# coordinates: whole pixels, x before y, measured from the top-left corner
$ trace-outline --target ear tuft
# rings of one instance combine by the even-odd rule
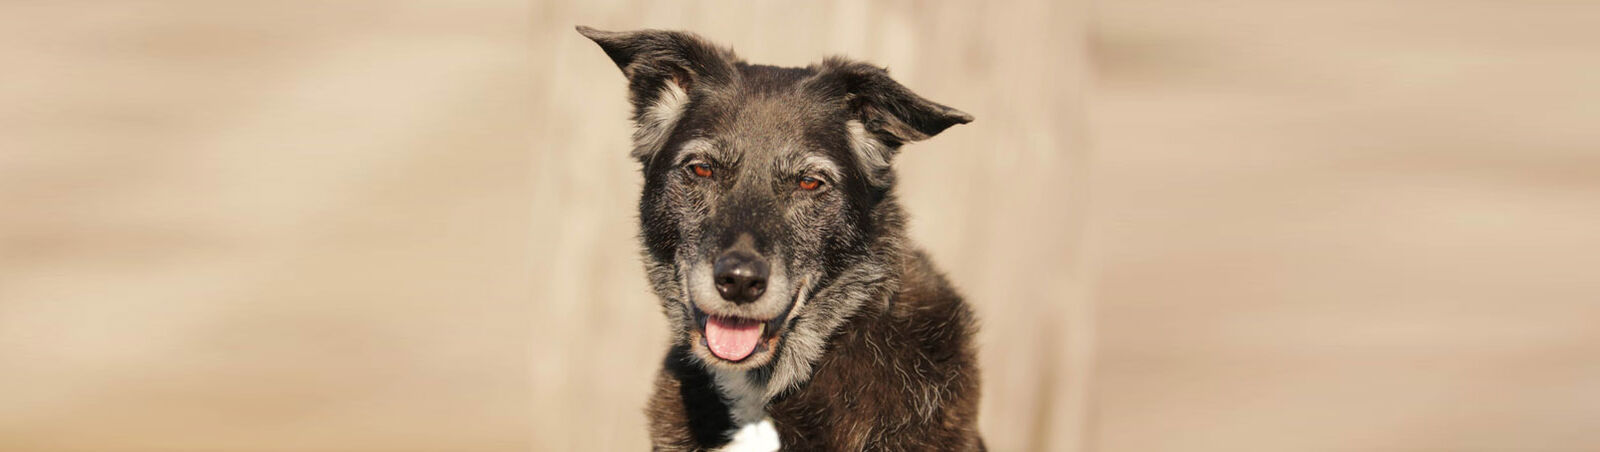
[[[892,79],[885,69],[835,56],[825,60],[821,65],[811,67],[819,73],[810,82],[814,89],[843,100],[850,116],[846,123],[846,130],[851,147],[871,183],[877,186],[887,186],[893,181],[889,163],[904,143],[923,140],[938,134],[952,126],[971,122],[974,117],[964,112],[923,98]]]

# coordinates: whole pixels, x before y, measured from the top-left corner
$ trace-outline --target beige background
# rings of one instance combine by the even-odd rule
[[[1096,3],[1092,226],[1097,340],[1094,449],[1112,451],[1192,450],[1329,451],[1600,451],[1600,190],[1600,78],[1596,49],[1600,3],[1451,1],[1203,2],[1116,0]]]
[[[627,156],[627,105],[621,73],[571,26],[693,29],[755,61],[797,66],[839,53],[877,62],[918,92],[976,115],[977,121],[908,148],[898,161],[913,234],[969,296],[983,318],[984,429],[993,450],[1226,451],[1600,450],[1600,277],[1600,145],[1596,5],[1583,2],[1317,2],[1130,0],[1087,2],[556,3],[495,0],[393,2],[0,2],[0,305],[0,450],[164,451],[175,450],[643,450],[642,401],[663,347],[663,324],[639,267],[633,221],[639,178]]]
[[[45,2],[0,2],[0,208],[0,451],[527,450],[533,402],[529,388],[531,195],[526,5],[519,2],[472,4],[456,2]]]

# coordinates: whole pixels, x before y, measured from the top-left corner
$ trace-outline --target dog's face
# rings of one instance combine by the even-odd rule
[[[916,96],[875,67],[834,58],[803,69],[743,64],[733,54],[685,33],[654,31],[612,33],[579,27],[579,31],[599,44],[628,77],[636,127],[633,156],[642,163],[645,179],[639,212],[648,270],[677,339],[708,365],[729,369],[759,369],[772,363],[787,341],[802,341],[816,347],[831,331],[829,323],[803,320],[847,317],[862,302],[861,297],[828,297],[826,289],[842,283],[866,284],[872,281],[841,276],[882,267],[885,256],[875,256],[874,241],[886,234],[898,234],[899,223],[885,225],[880,211],[894,183],[889,163],[899,146],[971,120],[966,114]]]

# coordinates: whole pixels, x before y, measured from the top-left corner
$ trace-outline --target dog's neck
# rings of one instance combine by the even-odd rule
[[[736,426],[758,423],[766,417],[765,408],[770,398],[768,388],[769,379],[765,379],[755,372],[747,371],[712,370],[711,373],[719,392],[728,403],[729,412]]]

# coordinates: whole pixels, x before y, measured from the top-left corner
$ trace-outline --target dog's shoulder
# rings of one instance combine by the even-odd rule
[[[900,288],[887,305],[865,308],[840,329],[816,367],[810,383],[771,406],[786,447],[797,441],[854,449],[885,450],[972,450],[982,446],[974,427],[978,400],[977,362],[972,344],[975,322],[972,311],[922,252],[907,254]]]
[[[971,308],[944,275],[923,251],[908,252],[900,275],[900,288],[886,306],[880,321],[887,324],[880,328],[895,333],[890,339],[899,347],[915,347],[927,364],[966,367],[974,357],[971,343],[976,331],[976,318]]]

